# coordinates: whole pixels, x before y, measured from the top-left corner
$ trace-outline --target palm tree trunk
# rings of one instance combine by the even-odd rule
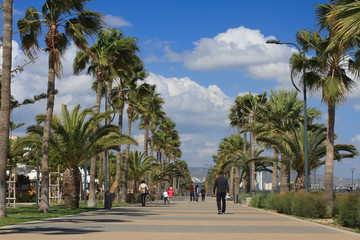
[[[95,207],[96,202],[95,199],[95,191],[96,183],[95,185],[96,167],[96,156],[92,156],[90,160],[90,177],[89,192],[89,196],[88,207]],[[99,114],[100,113],[101,99],[102,86],[102,82],[100,78],[98,78],[97,81],[98,85],[97,86],[96,95],[96,99],[94,111],[95,114]]]
[[[234,179],[234,166],[231,166],[230,171],[229,187],[229,192],[232,196],[233,193]]]
[[[251,175],[252,187],[251,191],[254,192],[255,192],[256,183],[255,178],[256,174],[255,169],[255,161],[251,161]],[[252,158],[254,158],[255,152],[255,142],[256,136],[253,132],[251,135],[252,136],[251,139],[252,144],[251,145],[251,151],[252,155],[251,153]]]
[[[116,179],[115,179],[118,184],[115,191],[115,201],[116,203],[120,202],[120,192],[121,174],[121,145],[119,145],[119,151],[117,152],[116,163]],[[123,116],[123,107],[121,107],[120,109],[119,107],[118,114],[119,117],[118,121],[119,131],[122,135]]]
[[[280,177],[280,194],[282,194],[288,192],[290,187],[289,184],[289,174],[290,170],[288,160],[284,155],[281,155],[281,160]]]
[[[235,181],[234,192],[235,196],[239,194],[240,192],[240,187],[239,189],[240,181],[240,175],[239,168],[235,167],[234,169],[235,173]]]
[[[123,190],[124,194],[123,194],[122,198],[125,198],[128,190],[128,183],[127,185],[128,177],[129,158],[130,148],[130,144],[128,144],[126,145],[125,154],[124,171],[123,180]],[[131,132],[132,114],[132,107],[133,106],[129,105],[128,110],[128,121],[127,132],[127,136],[131,137]]]
[[[277,193],[277,177],[278,161],[277,163],[278,159],[278,153],[275,149],[274,151],[274,156],[275,162],[274,160],[273,165],[272,182],[272,187],[271,192],[273,193]]]
[[[329,103],[328,104],[328,114],[327,129],[326,150],[325,175],[324,173],[324,194],[327,201],[328,206],[328,210],[330,210],[332,206],[333,200],[333,178],[334,156],[334,138],[335,116],[335,104]]]
[[[65,206],[68,208],[79,208],[80,192],[81,174],[78,167],[68,167],[65,171],[63,175],[63,190],[64,194]]]
[[[46,118],[44,123],[44,127],[42,147],[41,173],[42,174],[41,181],[41,201],[40,205],[39,212],[43,212],[48,213],[49,211],[49,152],[50,138],[51,128],[51,124],[53,112],[55,96],[54,94],[55,86],[55,62],[54,52],[50,50],[49,55],[49,59],[48,82],[48,88],[47,92],[48,96],[47,99]]]
[[[144,130],[144,156],[144,160],[148,155],[148,147],[149,131],[149,121],[146,117],[144,120],[145,125]]]
[[[250,188],[249,175],[247,174],[243,176],[243,193],[246,194],[250,192]]]
[[[105,150],[105,154],[104,159],[106,158],[105,165],[106,163],[106,168],[103,169],[107,169],[106,176],[107,182],[107,186],[105,186],[105,189],[109,189],[110,176],[109,163],[109,157],[108,150]],[[106,108],[107,110],[111,110],[110,102],[108,101],[108,97],[110,94],[112,89],[112,85],[113,81],[111,80],[108,81],[107,90],[107,95],[105,96],[105,100]],[[106,122],[107,125],[110,124],[110,120],[109,118]]]
[[[3,53],[2,60],[1,99],[1,109],[0,132],[0,217],[7,217],[6,206],[6,167],[8,151],[9,133],[10,111],[11,81],[11,73],[12,51],[12,34],[13,4],[13,0],[3,0]]]

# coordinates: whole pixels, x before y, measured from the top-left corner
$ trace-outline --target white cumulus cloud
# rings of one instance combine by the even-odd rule
[[[114,27],[121,27],[126,26],[131,27],[132,25],[132,23],[122,18],[122,17],[110,15],[111,14],[108,14],[104,16],[104,20],[107,25]]]

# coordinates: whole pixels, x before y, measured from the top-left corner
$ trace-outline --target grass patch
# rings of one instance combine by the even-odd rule
[[[81,202],[79,208],[76,209],[66,208],[65,205],[50,205],[50,213],[39,213],[36,204],[24,206],[17,206],[16,208],[10,207],[7,208],[7,217],[3,218],[0,218],[0,226],[4,226],[17,224],[27,222],[46,219],[50,218],[76,214],[86,212],[99,210],[104,209],[103,203],[96,203],[96,207],[87,207],[87,204]],[[113,203],[111,207],[118,207],[122,206],[131,205],[128,203]]]

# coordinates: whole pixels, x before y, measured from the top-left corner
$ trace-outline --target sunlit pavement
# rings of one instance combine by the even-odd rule
[[[165,205],[160,201],[149,203],[144,207],[137,205],[85,213],[76,215],[50,219],[5,227],[0,228],[0,239],[8,240],[19,239],[35,239],[39,240],[64,239],[84,239],[88,240],[123,239],[131,239],[135,240],[144,239],[150,240],[173,239],[217,239],[221,240],[236,239],[260,239],[265,240],[270,239],[279,240],[283,239],[292,240],[323,240],[341,240],[360,239],[360,234],[352,233],[305,221],[281,215],[228,202],[226,214],[222,215],[217,214],[215,198],[207,198],[205,202],[190,202],[186,196],[181,199],[176,199],[171,205]]]

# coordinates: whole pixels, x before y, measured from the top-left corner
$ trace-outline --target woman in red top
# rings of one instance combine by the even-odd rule
[[[170,203],[172,203],[172,199],[173,199],[174,192],[172,187],[171,186],[168,192],[169,202]]]
[[[190,202],[189,203],[193,201],[194,200],[195,201],[194,191],[194,187],[192,183],[191,184],[189,189],[190,195]]]

